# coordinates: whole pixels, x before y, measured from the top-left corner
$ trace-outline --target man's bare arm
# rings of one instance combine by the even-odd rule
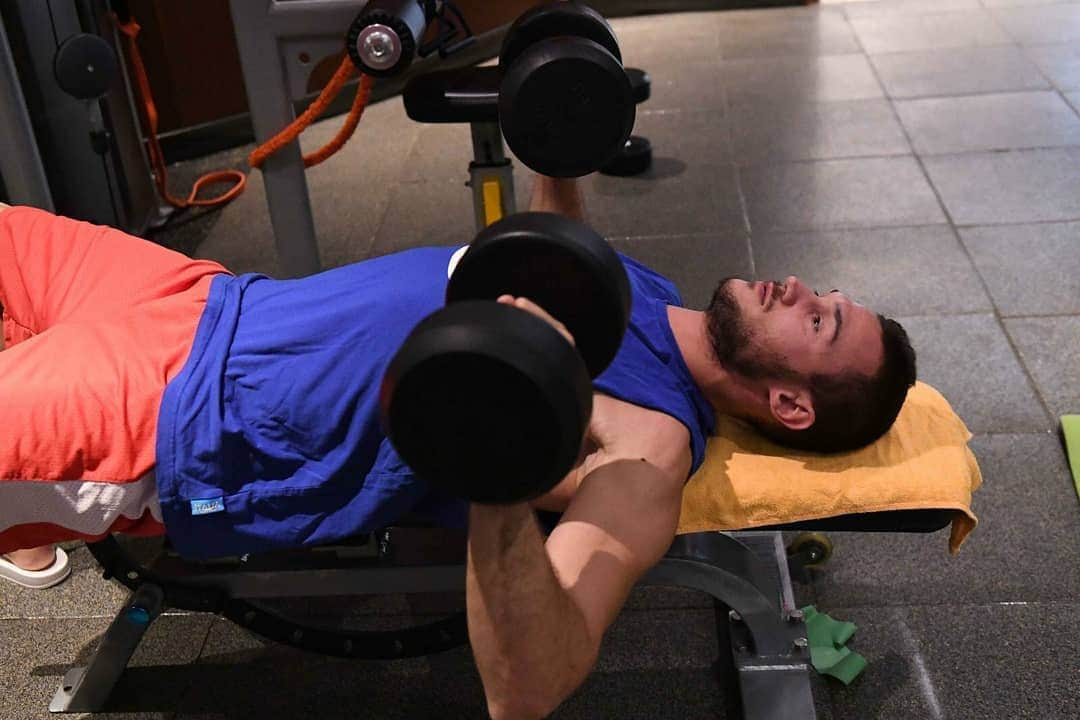
[[[467,580],[467,604],[470,639],[493,719],[543,717],[552,711],[582,683],[596,660],[603,634],[619,612],[635,582],[668,550],[678,519],[682,486],[690,463],[687,456],[685,468],[664,470],[643,458],[621,459],[599,466],[585,477],[561,523],[545,542],[530,508],[525,504],[499,507],[474,505],[471,512]]]
[[[532,211],[557,213],[581,222],[585,222],[585,209],[583,197],[576,179],[572,178],[555,178],[537,174],[534,178],[529,210]]]

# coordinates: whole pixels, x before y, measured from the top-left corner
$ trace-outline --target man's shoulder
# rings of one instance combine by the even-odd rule
[[[643,457],[681,478],[688,474],[691,463],[690,431],[683,422],[670,414],[598,393],[594,401],[594,413],[605,452],[610,457]]]
[[[603,393],[595,393],[594,398],[595,405],[613,417],[634,421],[635,424],[646,426],[651,430],[662,431],[666,430],[673,431],[677,428],[681,428],[685,431],[685,426],[677,418],[666,412],[657,410]]]

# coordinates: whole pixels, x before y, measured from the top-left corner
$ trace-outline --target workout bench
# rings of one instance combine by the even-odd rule
[[[464,591],[464,535],[461,531],[403,525],[361,537],[353,544],[193,564],[165,551],[148,567],[136,562],[113,536],[87,546],[109,577],[117,579],[133,592],[114,619],[87,665],[68,670],[48,709],[53,712],[94,712],[102,710],[149,625],[167,608],[216,613],[268,639],[320,654],[357,659],[396,659],[437,653],[468,642],[464,613],[404,629],[383,631],[327,631],[282,616],[256,604],[268,598]],[[740,707],[744,720],[814,720],[816,716],[810,685],[810,657],[804,622],[794,603],[791,575],[823,561],[822,548],[810,542],[791,553],[784,547],[780,531],[935,532],[951,523],[952,510],[898,510],[850,515],[730,533],[702,532],[677,536],[664,558],[643,579],[640,584],[676,586],[705,592],[714,599],[718,645],[717,674],[730,707]]]

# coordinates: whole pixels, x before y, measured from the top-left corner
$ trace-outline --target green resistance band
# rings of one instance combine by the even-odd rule
[[[867,662],[863,656],[847,648],[846,644],[857,629],[855,623],[838,621],[823,613],[818,612],[814,606],[810,605],[802,608],[807,631],[807,638],[811,653],[811,663],[818,673],[831,676],[848,685],[866,668]]]
[[[1080,415],[1065,415],[1060,418],[1062,434],[1073,480],[1080,499]]]

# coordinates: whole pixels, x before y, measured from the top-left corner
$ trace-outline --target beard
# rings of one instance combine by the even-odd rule
[[[763,348],[741,312],[733,291],[734,278],[725,278],[717,287],[705,312],[710,344],[716,360],[728,370],[751,379],[791,377],[792,373],[783,358]]]

